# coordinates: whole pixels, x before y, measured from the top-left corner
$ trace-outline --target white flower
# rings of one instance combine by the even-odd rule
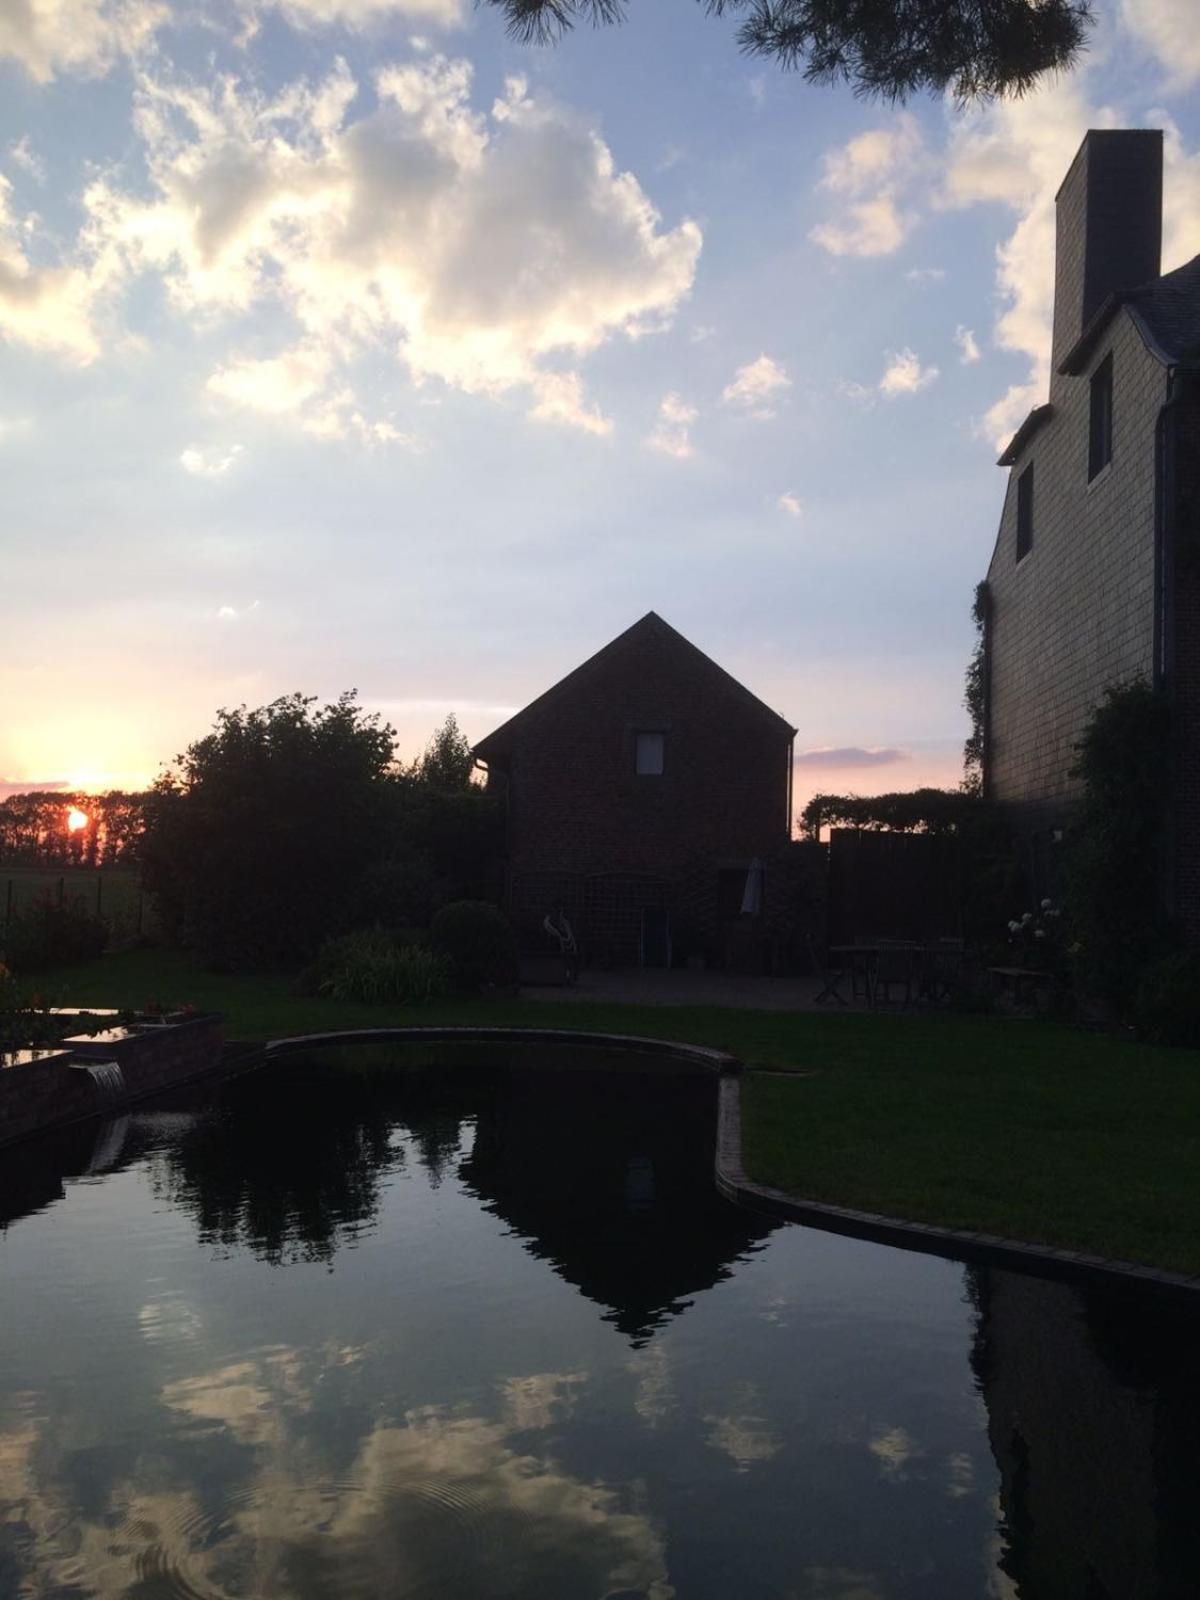
[[[1011,919],[1008,924],[1009,933],[1015,933],[1019,930],[1021,926],[1020,922]]]
[[[1044,929],[1039,928],[1035,930],[1034,937],[1037,939],[1043,939],[1046,937],[1046,933]]]
[[[1058,918],[1061,914],[1060,909],[1051,907],[1047,912],[1048,917]]]
[[[1026,912],[1021,919],[1022,924],[1027,924],[1033,920],[1033,912]]]
[[[1044,911],[1049,911],[1052,907],[1052,900],[1049,898],[1044,898],[1041,902],[1041,909]]]

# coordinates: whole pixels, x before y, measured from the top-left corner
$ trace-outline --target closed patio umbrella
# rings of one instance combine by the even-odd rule
[[[754,858],[747,871],[746,881],[740,910],[743,915],[757,916],[761,914],[763,899],[764,863],[758,858]]]

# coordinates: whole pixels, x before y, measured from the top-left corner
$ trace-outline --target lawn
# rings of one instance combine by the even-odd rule
[[[9,905],[14,916],[41,895],[59,896],[60,890],[67,900],[82,899],[88,910],[124,933],[132,933],[137,925],[140,884],[137,872],[118,868],[54,867],[0,866],[0,930]]]
[[[744,1163],[753,1178],[808,1198],[1200,1273],[1200,1052],[1166,1050],[1038,1022],[978,1017],[800,1013],[551,1003],[534,999],[462,1001],[406,1010],[293,997],[286,978],[203,974],[179,954],[137,949],[45,978],[46,990],[61,1004],[138,1005],[150,1000],[189,1002],[226,1013],[228,1037],[252,1040],[344,1027],[454,1022],[575,1028],[673,1038],[729,1049],[753,1069],[744,1084]]]

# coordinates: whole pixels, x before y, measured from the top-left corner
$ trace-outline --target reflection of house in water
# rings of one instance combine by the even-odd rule
[[[636,1345],[689,1304],[691,1297],[729,1276],[732,1264],[771,1232],[774,1224],[730,1204],[719,1195],[714,1182],[715,1082],[711,1078],[659,1070],[594,1072],[576,1069],[498,1074],[480,1103],[474,1148],[459,1172],[464,1183],[510,1225],[529,1250],[606,1311],[606,1316]]]
[[[136,1113],[118,1153],[102,1124],[66,1128],[11,1153],[0,1179],[0,1225],[61,1198],[64,1178],[88,1172],[100,1155],[125,1165],[145,1157],[156,1194],[192,1217],[202,1241],[223,1251],[247,1249],[266,1262],[326,1261],[377,1223],[389,1173],[404,1163],[417,1164],[433,1187],[453,1176],[508,1224],[527,1250],[598,1305],[623,1334],[637,1344],[718,1281],[776,1225],[722,1199],[712,1176],[717,1096],[713,1077],[625,1057],[598,1070],[595,1053],[575,1051],[535,1070],[528,1052],[475,1047],[446,1051],[352,1048],[323,1057],[299,1056],[218,1086],[173,1096],[170,1138],[154,1137],[162,1113]]]
[[[1022,1600],[1193,1600],[1200,1591],[1200,1473],[1195,1460],[1200,1419],[1200,1322],[1195,1311],[1146,1293],[1085,1290],[999,1270],[973,1268],[968,1276],[979,1315],[973,1361],[988,1413],[989,1438],[1000,1474],[1004,1551],[1000,1564]]]

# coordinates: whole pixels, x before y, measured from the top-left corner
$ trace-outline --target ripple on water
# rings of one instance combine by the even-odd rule
[[[188,1500],[153,1521],[141,1509],[120,1523],[106,1541],[110,1556],[129,1564],[139,1595],[151,1600],[267,1600],[296,1594],[295,1574],[302,1570],[315,1580],[314,1589],[347,1600],[379,1594],[384,1583],[390,1600],[431,1600],[445,1596],[481,1593],[480,1573],[495,1560],[495,1497],[485,1487],[436,1476],[423,1481],[386,1484],[341,1480],[274,1487],[270,1493],[253,1487],[229,1494],[220,1508],[206,1508]],[[505,1567],[520,1566],[523,1548],[540,1541],[536,1518],[524,1509],[504,1508]],[[621,1591],[621,1600],[641,1591]]]

